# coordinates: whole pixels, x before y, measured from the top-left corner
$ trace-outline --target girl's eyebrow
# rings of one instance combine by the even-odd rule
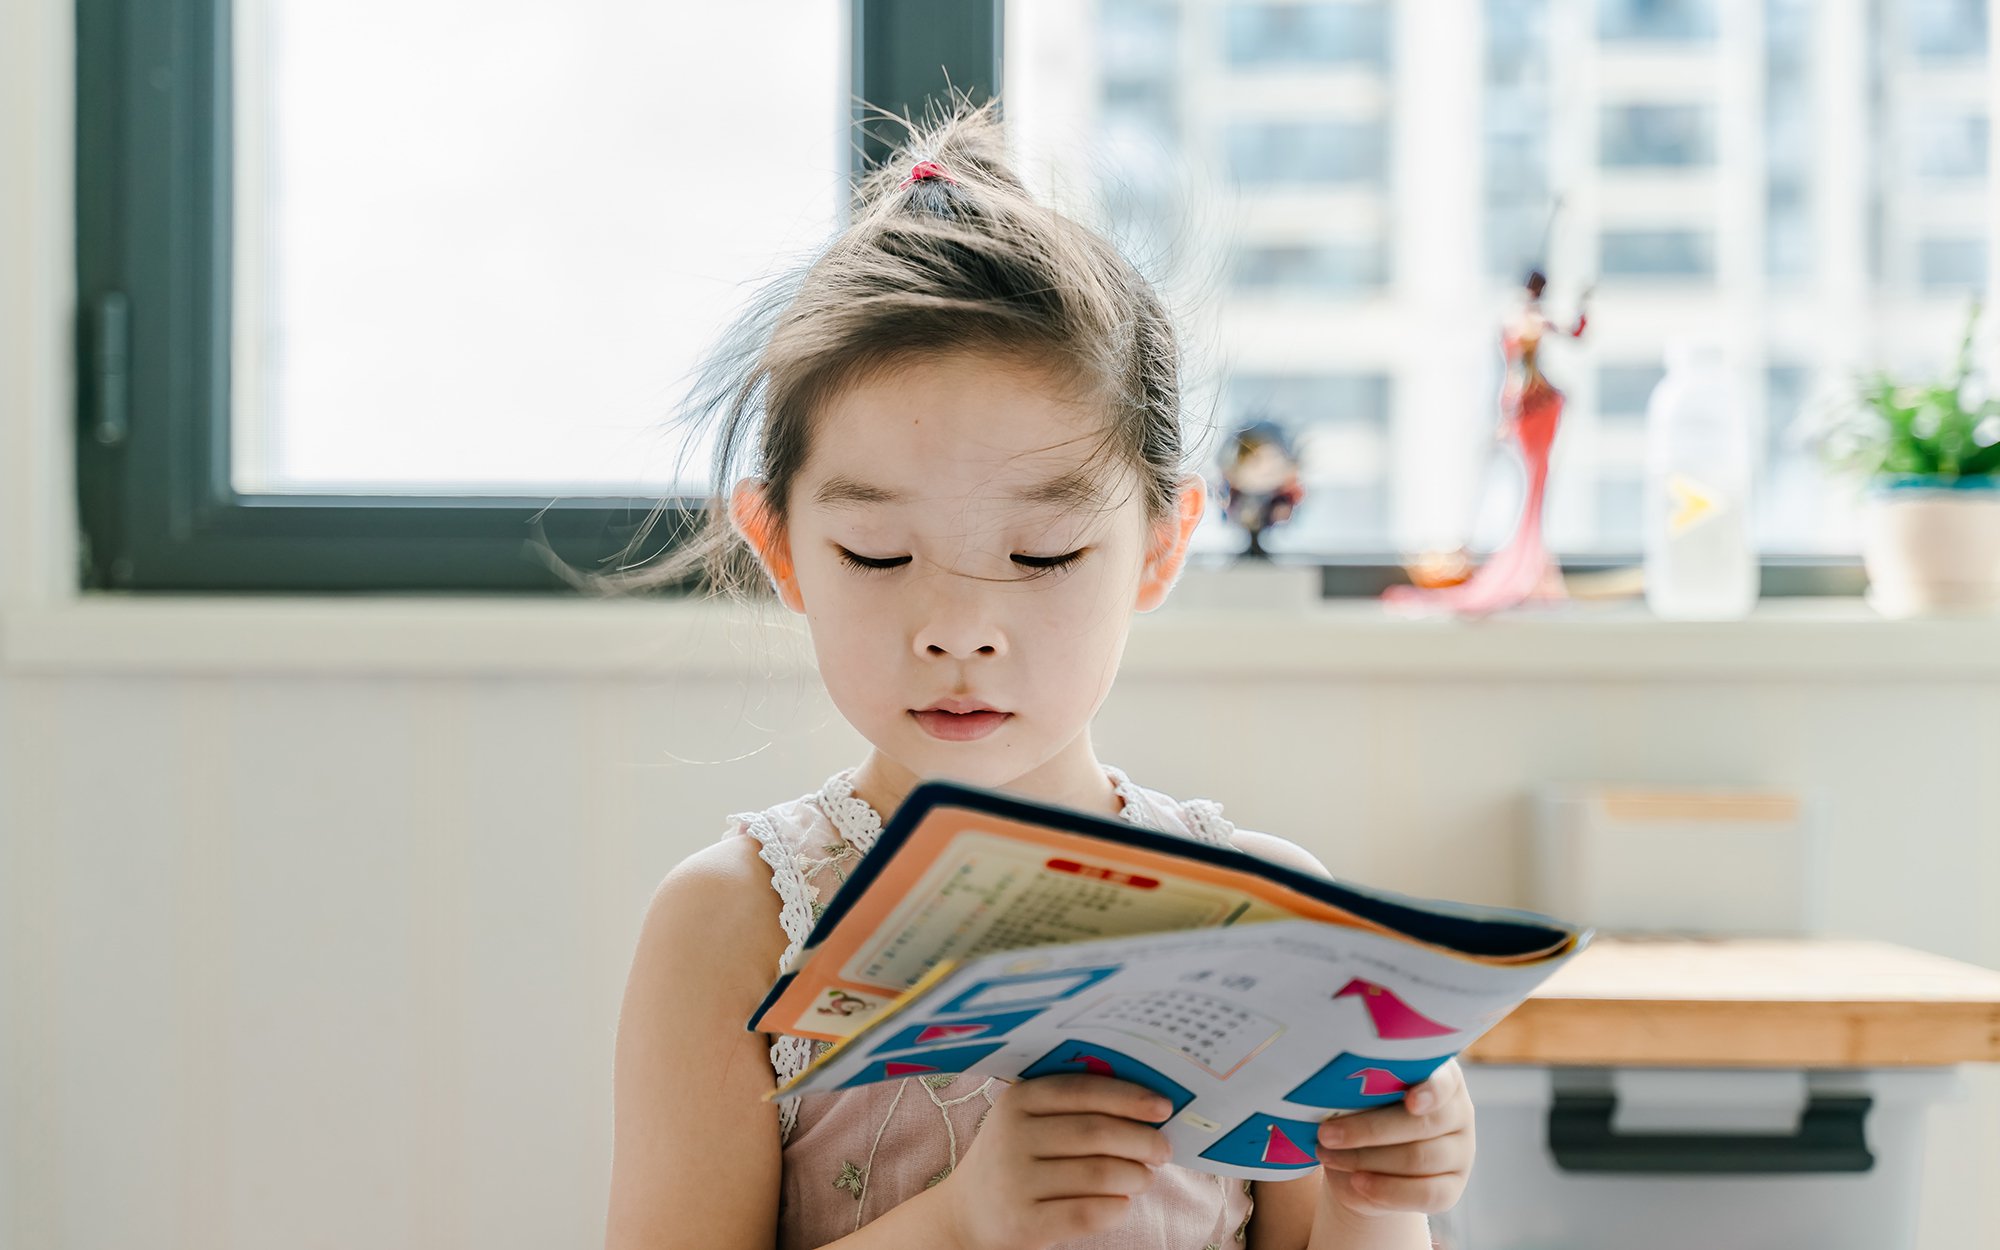
[[[1011,498],[1018,502],[1033,505],[1092,506],[1102,502],[1104,491],[1086,470],[1076,469],[1052,479],[1033,484],[1011,493]],[[902,492],[836,474],[822,483],[814,493],[812,502],[821,507],[835,509],[905,502],[908,496]]]

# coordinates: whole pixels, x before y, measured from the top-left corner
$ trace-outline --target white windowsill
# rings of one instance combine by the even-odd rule
[[[505,596],[182,596],[105,594],[0,615],[0,670],[12,674],[325,674],[655,676],[788,676],[813,669],[801,618],[774,606],[760,619],[732,607],[676,601],[607,601]],[[2000,619],[1885,620],[1856,600],[1766,600],[1747,621],[1706,623],[1658,621],[1638,602],[1579,604],[1470,622],[1392,617],[1373,601],[1331,601],[1300,608],[1211,608],[1174,605],[1135,617],[1121,672],[1137,677],[1474,677],[1504,679],[1538,675],[1649,680],[1688,677],[1959,680],[2000,678]]]

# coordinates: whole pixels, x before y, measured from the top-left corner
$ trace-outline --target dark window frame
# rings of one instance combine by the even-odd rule
[[[541,539],[575,568],[596,569],[623,551],[659,501],[654,497],[249,495],[230,482],[231,5],[228,0],[79,0],[77,11],[76,457],[80,530],[80,584],[87,589],[166,591],[552,591],[568,587],[534,552],[530,539]],[[951,85],[980,100],[999,82],[1001,0],[852,0],[851,94],[899,114]],[[886,123],[863,124],[854,159],[857,172],[888,154]],[[654,534],[678,534],[699,514],[701,501],[682,498],[667,509]]]
[[[351,496],[251,495],[235,490],[229,476],[232,163],[229,0],[79,0],[76,11],[76,454],[80,584],[84,589],[159,592],[548,592],[568,589],[532,549],[543,540],[574,568],[601,568],[623,551],[659,501],[650,497]],[[895,112],[917,112],[947,84],[983,100],[1002,82],[1002,0],[850,0],[852,95]],[[1854,593],[1861,585],[1858,562],[1764,558],[1766,593]],[[1317,562],[1328,596],[1368,595],[1402,578],[1395,558],[1386,554]],[[854,160],[857,173],[887,156],[892,129],[879,122],[861,124]],[[671,503],[653,534],[678,534],[699,515],[699,499]]]

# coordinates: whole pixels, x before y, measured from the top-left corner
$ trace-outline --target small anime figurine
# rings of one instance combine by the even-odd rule
[[[1237,431],[1231,447],[1220,463],[1222,486],[1219,495],[1226,519],[1244,529],[1250,538],[1243,556],[1268,559],[1270,554],[1262,545],[1262,534],[1286,521],[1306,494],[1299,478],[1297,457],[1283,428],[1271,420],[1257,420]]]

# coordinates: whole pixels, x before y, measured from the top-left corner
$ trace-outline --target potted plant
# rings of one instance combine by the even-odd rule
[[[1868,601],[1887,617],[2000,613],[2000,398],[1989,396],[1984,373],[1974,367],[1974,333],[1981,312],[1974,302],[1953,370],[1945,377],[1917,384],[1902,383],[1881,370],[1858,379],[1823,416],[1818,448],[1834,469],[1865,478],[1861,523],[1863,560],[1869,579]]]

